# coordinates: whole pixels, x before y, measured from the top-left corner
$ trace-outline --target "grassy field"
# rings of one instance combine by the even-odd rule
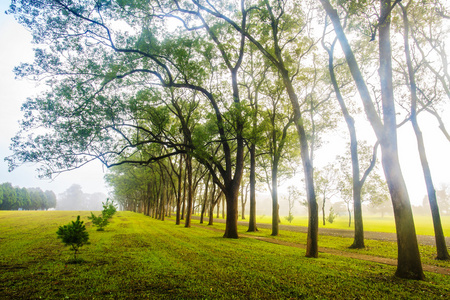
[[[364,216],[364,231],[387,232],[395,233],[395,222],[392,216],[381,217],[369,216]],[[420,235],[434,235],[433,225],[431,216],[415,215],[414,218],[416,230],[416,233]],[[353,220],[350,228],[348,225],[348,218],[344,216],[340,216],[331,224],[327,222],[325,226],[322,223],[322,218],[320,217],[319,227],[330,228],[345,229],[354,230],[354,225]],[[308,218],[305,216],[295,216],[292,222],[290,223],[282,217],[280,217],[283,225],[308,226]],[[450,236],[450,216],[441,216],[441,220],[445,236]],[[271,216],[257,216],[257,223],[271,223]]]
[[[118,212],[104,232],[97,232],[87,220],[88,212],[0,212],[0,298],[7,299],[234,299],[448,299],[450,295],[450,276],[426,273],[426,280],[421,282],[404,280],[393,277],[395,267],[320,253],[319,259],[304,258],[305,250],[268,243],[249,238],[242,238],[237,240],[223,239],[221,233],[201,227],[186,228],[176,225],[170,220],[163,222],[130,212]],[[87,224],[92,244],[82,247],[80,255],[86,262],[78,265],[67,264],[73,253],[56,238],[57,227],[75,219],[78,213]]]
[[[392,259],[397,259],[397,242],[386,241],[365,240],[365,249],[351,249],[347,248],[353,243],[353,238],[347,238],[335,236],[323,235],[319,237],[319,247],[321,247],[338,250],[344,252],[368,255]],[[272,229],[259,228],[257,232],[251,233],[247,232],[249,226],[239,226],[238,229],[240,235],[248,235],[267,238],[268,239],[278,240],[295,244],[306,245],[307,233],[296,232],[285,230],[280,230],[279,235],[275,237],[271,236]],[[419,249],[421,254],[421,258],[422,264],[441,267],[450,268],[450,261],[446,261],[436,260],[436,246],[419,245]],[[223,223],[215,222],[214,228],[222,230],[225,230],[225,224]],[[206,228],[210,227],[205,224],[201,225]]]

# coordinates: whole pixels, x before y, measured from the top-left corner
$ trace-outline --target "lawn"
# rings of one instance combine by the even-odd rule
[[[98,232],[87,220],[88,212],[0,212],[0,298],[11,299],[236,299],[351,299],[355,298],[382,299],[447,299],[450,295],[450,276],[426,273],[426,280],[419,282],[394,278],[395,267],[320,253],[319,259],[304,258],[305,251],[297,248],[278,245],[247,238],[234,240],[221,238],[222,233],[200,227],[186,228],[174,225],[172,219],[162,222],[136,213],[120,212],[114,216],[104,232]],[[92,244],[81,247],[80,255],[86,262],[76,265],[67,263],[73,253],[56,238],[57,227],[75,219],[78,213],[86,223]]]
[[[322,247],[351,253],[368,255],[392,259],[397,259],[397,243],[390,241],[365,240],[365,249],[349,249],[349,247],[353,242],[353,238],[348,238],[326,235],[320,235],[318,245]],[[238,225],[238,231],[240,235],[248,235],[282,241],[306,246],[307,233],[284,230],[280,230],[278,237],[271,236],[272,229],[258,228],[258,232],[248,233],[248,226]],[[422,264],[425,264],[433,266],[444,267],[450,269],[450,261],[436,260],[436,247],[427,245],[419,245],[419,252],[420,250]],[[225,223],[215,222],[212,227],[217,229],[225,231]],[[211,227],[206,225],[206,223],[201,225],[206,228]]]

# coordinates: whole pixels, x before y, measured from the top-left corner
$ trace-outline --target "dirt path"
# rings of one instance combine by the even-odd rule
[[[398,260],[356,253],[352,252],[347,252],[329,248],[319,247],[319,252],[351,258],[396,266]],[[277,240],[266,237],[260,237],[244,234],[240,234],[241,237],[256,239],[262,241],[296,248],[305,249],[306,245]],[[353,237],[353,231],[350,230],[319,228],[319,235],[326,235],[346,237]],[[396,241],[396,235],[392,233],[372,232],[365,232],[365,238],[368,239],[390,241]],[[424,270],[428,272],[432,272],[445,275],[450,275],[450,268],[427,265],[422,265]],[[307,232],[307,228],[302,226],[280,225],[279,229],[284,230],[300,232]],[[430,236],[418,236],[419,243],[426,245],[434,245],[434,237]],[[197,224],[192,224],[192,226],[196,226],[219,232],[223,232],[224,231],[216,228],[202,226]],[[257,228],[271,228],[271,224],[258,223]],[[224,223],[226,221],[222,219],[215,219],[214,222]],[[248,222],[238,221],[239,225],[248,225]],[[447,244],[450,244],[450,240],[446,237]],[[207,223],[207,218],[203,221]],[[193,217],[194,219],[198,219],[197,217]]]
[[[354,230],[341,229],[323,228],[319,228],[319,235],[324,235],[354,238]],[[377,232],[365,231],[364,234],[364,238],[372,240],[392,241],[396,241],[396,234],[394,233]],[[435,246],[435,240],[434,236],[421,235],[417,235],[418,243],[424,245],[428,245]],[[290,225],[285,225],[279,224],[279,230],[293,231],[298,232],[302,232],[307,233],[307,227]],[[256,227],[270,229],[272,224],[258,223]],[[248,222],[238,221],[239,225],[248,225]],[[446,244],[450,246],[450,237],[446,237]],[[225,222],[223,219],[218,219],[213,221]]]
[[[319,228],[319,235],[337,236],[341,237],[354,238],[354,231],[349,229]],[[371,240],[392,241],[396,241],[396,233],[390,233],[380,232],[364,231],[364,238]],[[290,231],[307,233],[307,227],[302,226],[286,225],[279,224],[279,231],[283,230]],[[428,245],[435,246],[435,240],[434,236],[422,235],[417,235],[418,243],[424,245]],[[258,228],[271,229],[271,224],[265,223],[258,223],[257,226]],[[244,226],[248,226],[248,221],[238,221],[238,224]],[[214,222],[225,223],[225,219],[214,219]],[[446,244],[450,246],[450,237],[446,237]],[[207,222],[209,218],[205,218],[205,222]],[[195,216],[194,219],[198,219],[200,218]]]

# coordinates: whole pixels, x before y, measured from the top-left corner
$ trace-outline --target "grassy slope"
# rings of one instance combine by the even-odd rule
[[[77,212],[0,212],[0,294],[8,298],[46,298],[59,299],[67,297],[76,299],[93,298],[206,299],[267,299],[312,298],[330,299],[343,298],[402,298],[415,299],[448,297],[450,293],[450,277],[426,273],[427,280],[423,282],[409,281],[393,278],[393,267],[322,254],[319,259],[308,259],[304,257],[304,250],[267,243],[247,238],[232,240],[221,238],[222,233],[195,227],[191,228],[177,227],[171,221],[161,222],[142,215],[129,212],[119,212],[104,232],[98,232],[88,224],[92,244],[83,247],[80,255],[87,261],[80,265],[69,265],[65,263],[73,254],[56,238],[57,227],[75,219]],[[87,221],[88,212],[80,212],[83,220]]]

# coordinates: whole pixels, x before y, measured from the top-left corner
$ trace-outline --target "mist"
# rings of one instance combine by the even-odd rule
[[[81,186],[77,184],[74,184],[65,191],[57,196],[56,210],[74,210],[81,211],[85,210],[92,211],[100,211],[103,209],[102,202],[106,202],[107,196],[101,192],[90,194],[84,193]]]

